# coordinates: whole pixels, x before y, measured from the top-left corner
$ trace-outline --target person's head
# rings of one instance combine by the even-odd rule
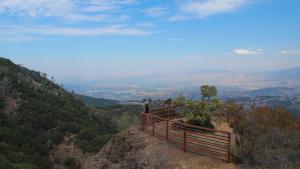
[[[145,105],[148,105],[148,101],[147,102],[146,100]]]

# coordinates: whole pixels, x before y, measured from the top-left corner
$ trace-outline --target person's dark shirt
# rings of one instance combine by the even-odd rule
[[[147,104],[145,104],[145,108],[144,112],[147,113],[149,113],[149,105]]]

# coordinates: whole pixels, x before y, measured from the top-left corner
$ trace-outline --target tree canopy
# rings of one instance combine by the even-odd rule
[[[206,85],[202,85],[200,88],[202,99],[203,100],[208,99],[206,100],[210,100],[211,97],[217,96],[217,90],[215,86]]]

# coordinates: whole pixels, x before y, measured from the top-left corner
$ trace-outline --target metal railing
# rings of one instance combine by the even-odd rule
[[[148,114],[146,113],[141,113],[141,125],[142,131],[153,135],[168,142],[172,143],[176,146],[180,148],[185,152],[187,151],[211,157],[225,161],[230,162],[231,160],[231,147],[230,149],[231,141],[231,134],[230,132],[213,129],[191,125],[175,120],[179,115],[175,113],[174,108],[168,108],[166,109],[156,110]]]

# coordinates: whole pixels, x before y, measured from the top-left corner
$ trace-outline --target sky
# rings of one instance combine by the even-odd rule
[[[17,63],[48,74],[62,81],[114,78],[119,78],[135,76],[146,76],[152,74],[163,74],[207,70],[246,71],[262,71],[283,69],[300,66],[300,0],[294,0],[58,0],[0,0],[0,57],[6,57]]]

